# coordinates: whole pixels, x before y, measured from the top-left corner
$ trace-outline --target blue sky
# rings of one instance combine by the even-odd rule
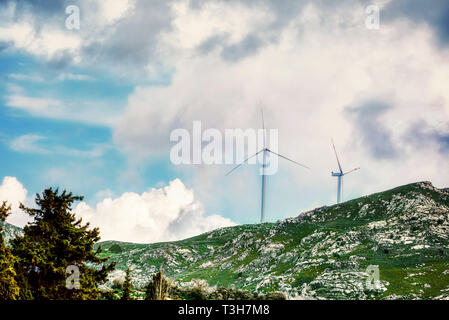
[[[433,1],[431,6],[419,1],[376,1],[380,11],[380,27],[372,31],[366,27],[368,1],[347,0],[334,4],[324,1],[284,1],[259,0],[250,5],[243,1],[132,0],[102,1],[30,1],[9,0],[0,2],[0,180],[13,176],[17,182],[4,182],[0,187],[0,196],[31,202],[34,194],[52,185],[85,196],[85,202],[75,210],[78,214],[103,230],[104,238],[144,242],[178,239],[227,225],[257,222],[259,218],[260,182],[257,166],[244,166],[229,177],[224,176],[231,166],[186,165],[176,166],[170,162],[170,132],[178,128],[190,130],[193,121],[200,120],[205,128],[260,128],[259,102],[264,106],[267,127],[279,130],[279,152],[311,167],[309,172],[279,159],[279,172],[267,180],[267,219],[271,221],[297,215],[301,211],[336,202],[336,181],[329,173],[337,169],[330,142],[334,137],[344,169],[363,168],[345,179],[344,198],[349,199],[414,181],[431,180],[437,187],[448,187],[449,166],[446,159],[449,152],[449,49],[448,1]],[[80,10],[80,29],[68,30],[65,25],[67,5],[77,5]],[[24,218],[17,216],[13,223],[24,223]]]
[[[31,96],[37,96],[82,104],[88,101],[92,106],[97,102],[110,106],[111,113],[118,112],[132,88],[130,85],[115,83],[110,78],[87,82],[79,81],[63,81],[55,80],[55,73],[47,70],[38,60],[20,54],[14,55],[2,54],[0,58],[0,63],[2,70],[1,94],[3,98],[1,102],[1,137],[2,143],[0,147],[5,157],[2,157],[1,175],[6,176],[17,176],[31,190],[39,191],[48,184],[66,187],[76,192],[84,191],[87,195],[95,192],[96,188],[100,188],[105,184],[111,184],[113,176],[108,174],[112,170],[116,172],[124,167],[124,160],[116,150],[112,149],[111,129],[105,125],[85,123],[68,119],[55,119],[31,115],[26,111],[8,107],[6,103],[7,97],[11,95],[11,86],[16,86]],[[74,157],[63,152],[36,152],[32,150],[12,150],[11,142],[24,135],[37,135],[43,137],[35,144],[43,149],[51,149],[63,147],[69,149],[84,151],[92,150],[97,145],[103,145],[109,148],[96,160],[100,159],[108,166],[96,166],[93,160],[87,156]],[[85,175],[101,176],[101,180],[94,185],[80,181],[74,184],[67,181],[60,181],[50,176],[49,171],[56,168],[63,168],[66,164],[83,171]],[[38,80],[18,79],[11,79],[11,75],[19,74],[39,78]]]

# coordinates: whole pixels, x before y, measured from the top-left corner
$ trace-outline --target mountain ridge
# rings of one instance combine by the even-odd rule
[[[282,291],[292,298],[327,299],[449,299],[449,190],[435,188],[428,180],[402,186],[354,199],[343,203],[302,212],[298,216],[271,223],[226,227],[183,240],[148,244],[138,244],[116,241],[106,241],[96,244],[102,247],[101,255],[117,262],[117,270],[111,273],[107,285],[111,287],[115,279],[123,277],[124,270],[129,267],[132,271],[133,283],[138,287],[143,287],[164,263],[164,271],[180,286],[205,285],[212,287],[230,287],[262,293],[273,291]],[[367,282],[371,270],[379,270],[379,279],[373,285]]]
[[[424,181],[398,187],[331,206],[326,206],[303,212],[296,217],[272,223],[236,226],[219,229],[181,241],[150,244],[131,244],[114,241],[102,242],[103,254],[118,262],[118,268],[123,270],[128,267],[132,268],[135,285],[144,285],[165,259],[164,270],[180,285],[187,285],[199,279],[206,280],[210,286],[223,286],[240,288],[258,292],[283,291],[291,297],[301,296],[316,299],[390,299],[449,298],[449,242],[448,238],[449,224],[449,192],[434,187],[430,182]],[[368,266],[378,266],[380,273],[378,288],[366,289],[367,270]],[[122,253],[112,253],[107,249],[114,244],[122,246]]]

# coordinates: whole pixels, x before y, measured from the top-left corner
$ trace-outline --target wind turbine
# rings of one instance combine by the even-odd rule
[[[333,139],[332,141],[331,139],[334,151],[337,161],[339,169],[339,171],[337,172],[333,172],[332,170],[332,176],[336,176],[338,178],[337,197],[337,203],[339,203],[341,202],[342,194],[342,189],[343,177],[348,174],[358,170],[361,169],[358,167],[346,172],[343,172],[338,156],[335,146]]]
[[[311,169],[304,165],[277,153],[271,150],[266,146],[265,129],[263,110],[261,107],[262,124],[263,132],[263,148],[259,151],[253,155],[247,158],[242,162],[229,171],[226,175],[227,176],[245,163],[252,158],[262,153],[262,181],[261,186],[262,184],[261,197],[261,223],[265,222],[265,204],[266,182],[267,178],[265,173],[266,163],[266,158],[269,153],[275,155],[307,169]]]

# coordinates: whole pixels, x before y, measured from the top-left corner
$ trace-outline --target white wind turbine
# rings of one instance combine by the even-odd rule
[[[333,172],[332,170],[331,174],[332,176],[336,176],[338,178],[337,187],[337,203],[340,203],[342,199],[342,192],[343,188],[342,187],[343,181],[343,177],[348,174],[352,172],[356,171],[360,169],[359,167],[346,172],[343,172],[337,153],[334,142],[335,141],[331,140],[334,151],[336,157],[339,170],[338,172]]]
[[[266,180],[267,180],[265,172],[266,164],[266,158],[269,153],[275,155],[291,162],[304,168],[311,169],[304,165],[277,153],[269,149],[266,145],[265,131],[264,118],[263,109],[261,109],[262,120],[263,130],[263,148],[259,151],[253,155],[247,158],[241,163],[236,166],[227,173],[226,174],[227,177],[230,174],[245,163],[250,159],[255,157],[261,153],[262,153],[262,179],[261,202],[261,223],[265,222],[265,200]]]

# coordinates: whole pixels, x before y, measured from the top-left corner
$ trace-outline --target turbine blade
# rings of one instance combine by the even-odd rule
[[[298,165],[307,169],[311,169],[305,165],[302,164],[297,162],[282,155],[276,153],[270,150],[267,150],[267,151],[276,155],[284,159],[294,163]]]
[[[356,168],[355,168],[343,174],[344,175],[351,173],[360,169],[360,167]]]
[[[256,156],[264,150],[263,148],[262,150],[261,150],[255,154],[249,157],[239,164],[232,169],[227,173],[224,175],[227,176],[233,172],[235,170],[241,166],[245,163],[250,159]]]
[[[343,171],[338,157],[335,145],[333,139],[331,139],[334,151],[337,161],[340,172],[341,173],[343,173]]]

